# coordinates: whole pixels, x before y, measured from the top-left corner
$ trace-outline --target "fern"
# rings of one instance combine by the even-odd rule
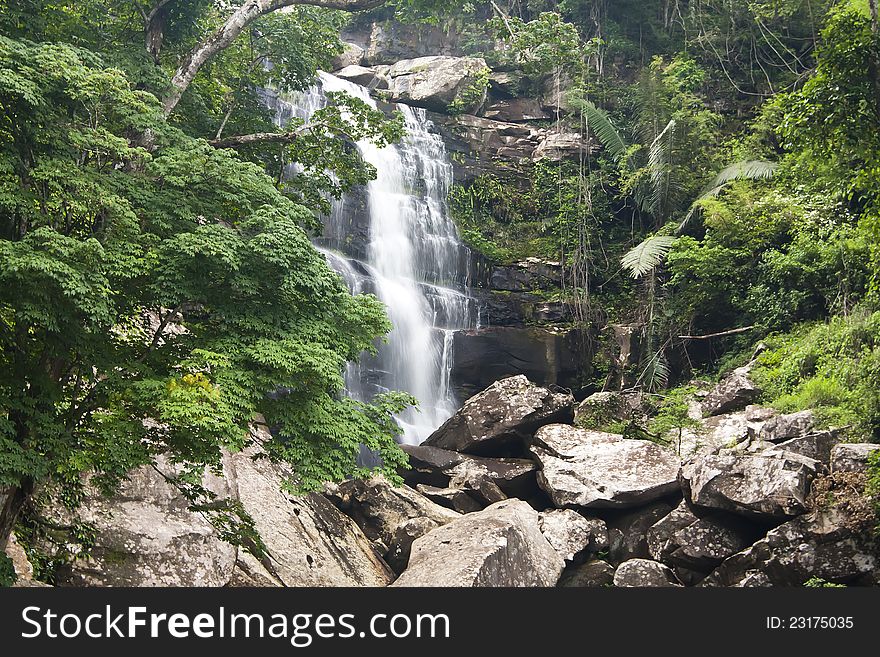
[[[632,168],[627,154],[628,146],[622,136],[612,122],[608,114],[589,100],[583,102],[583,113],[588,125],[602,143],[607,153],[618,163],[623,162]]]
[[[624,255],[621,261],[623,268],[635,279],[640,278],[654,269],[660,264],[676,241],[675,236],[663,235],[656,235],[646,239]]]

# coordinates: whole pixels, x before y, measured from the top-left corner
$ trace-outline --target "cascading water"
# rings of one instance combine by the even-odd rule
[[[399,416],[404,443],[419,444],[457,409],[457,401],[450,387],[453,331],[478,325],[477,302],[467,293],[469,253],[460,242],[445,201],[453,177],[442,139],[433,133],[425,111],[400,104],[408,132],[402,143],[380,149],[368,141],[357,144],[363,159],[376,168],[377,176],[367,187],[366,208],[369,228],[365,249],[352,246],[353,217],[358,205],[350,195],[335,203],[332,212],[325,219],[324,251],[331,266],[343,277],[353,293],[372,292],[385,304],[393,329],[377,354],[350,365],[345,375],[349,395],[366,401],[378,392],[392,390],[407,391],[419,400],[419,410],[409,410]],[[365,88],[321,72],[318,84],[305,93],[273,101],[279,123],[285,123],[294,115],[307,120],[314,111],[326,104],[326,92],[343,91],[377,107]]]

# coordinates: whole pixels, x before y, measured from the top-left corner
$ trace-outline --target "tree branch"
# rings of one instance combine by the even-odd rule
[[[375,8],[385,4],[387,0],[246,0],[239,8],[234,11],[218,29],[203,40],[182,62],[171,81],[171,89],[163,100],[164,112],[166,116],[173,111],[201,68],[217,54],[226,48],[255,20],[262,16],[287,7],[303,5],[354,12]]]
[[[677,336],[679,339],[688,340],[701,340],[738,334],[753,330],[756,326],[748,326],[746,327],[738,328],[716,333],[696,336],[684,335]]]

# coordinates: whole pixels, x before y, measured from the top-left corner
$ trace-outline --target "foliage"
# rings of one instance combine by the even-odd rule
[[[790,333],[769,336],[765,341],[770,348],[759,356],[753,376],[763,390],[767,401],[786,413],[812,408],[824,424],[850,427],[852,436],[860,439],[875,440],[880,436],[880,313],[858,311],[847,317],[836,317],[826,322],[803,326]]]
[[[0,552],[0,587],[7,587],[11,586],[16,582],[17,578],[12,560],[4,552]]]
[[[846,585],[833,583],[818,577],[813,577],[804,582],[803,586],[809,588],[847,588]]]
[[[675,388],[667,391],[659,396],[660,401],[648,425],[648,431],[664,439],[672,433],[679,451],[684,430],[697,430],[703,425],[700,421],[691,417],[689,411],[689,403],[692,398],[696,388],[689,385]]]
[[[657,267],[675,243],[676,239],[674,236],[662,235],[655,235],[646,239],[623,256],[621,263],[624,269],[634,278],[640,278]]]
[[[93,481],[108,490],[131,469],[167,452],[195,482],[204,468],[218,465],[222,449],[239,450],[249,442],[248,424],[260,413],[277,437],[266,446],[270,456],[295,465],[296,489],[313,490],[326,481],[365,474],[357,462],[360,443],[381,454],[384,472],[393,479],[405,458],[393,439],[399,430],[392,416],[414,401],[407,395],[388,394],[367,405],[343,396],[343,365],[375,347],[375,340],[390,329],[381,305],[373,296],[353,296],[310,243],[305,229],[315,224],[314,213],[280,191],[261,167],[166,123],[155,95],[135,88],[124,72],[105,64],[102,54],[70,45],[1,37],[0,42],[0,208],[0,455],[0,487],[53,479],[75,498],[81,472],[94,472]],[[321,118],[336,129],[310,136],[311,147],[333,149],[331,134],[345,129],[382,141],[400,135],[399,127],[379,125],[377,115],[365,116],[359,127],[333,108]],[[307,162],[315,171],[353,161],[339,159]],[[319,193],[302,186],[298,198]]]

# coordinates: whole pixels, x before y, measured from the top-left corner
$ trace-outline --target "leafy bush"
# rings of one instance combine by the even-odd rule
[[[754,377],[763,390],[767,401],[786,413],[813,408],[821,421],[826,425],[850,426],[854,437],[871,440],[880,436],[880,312],[858,312],[848,317],[836,317],[825,323],[805,325],[790,333],[770,336],[766,341],[770,349],[759,356]]]

